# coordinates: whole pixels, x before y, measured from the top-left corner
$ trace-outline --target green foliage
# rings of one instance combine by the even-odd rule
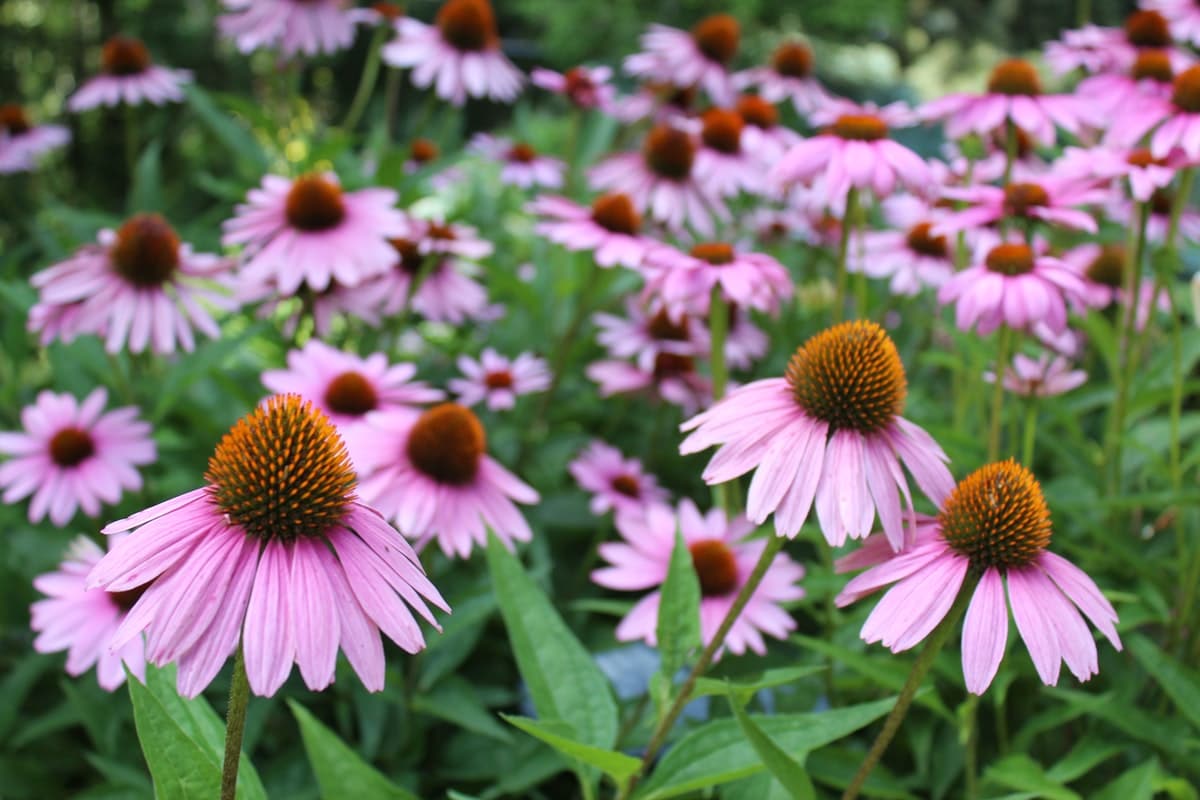
[[[351,748],[295,701],[289,700],[288,704],[300,728],[305,750],[321,791],[323,800],[348,797],[353,798],[378,798],[382,800],[416,800],[416,795],[396,785],[367,763]]]

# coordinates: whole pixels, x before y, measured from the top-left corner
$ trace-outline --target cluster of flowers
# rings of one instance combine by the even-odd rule
[[[623,542],[603,544],[596,583],[618,590],[651,590],[663,582],[678,526],[702,586],[702,632],[710,639],[766,547],[748,534],[773,516],[777,536],[795,537],[812,512],[831,547],[866,538],[839,566],[864,571],[838,595],[844,605],[895,582],[868,619],[861,636],[900,652],[923,640],[947,614],[960,586],[977,580],[964,628],[963,668],[970,691],[985,690],[1006,649],[1008,602],[1042,680],[1054,684],[1063,660],[1081,681],[1098,671],[1096,649],[1084,615],[1118,648],[1115,611],[1084,572],[1049,552],[1050,516],[1034,476],[1011,460],[981,467],[956,486],[938,443],[904,416],[905,370],[887,332],[868,321],[837,324],[800,345],[783,376],[752,381],[724,395],[716,363],[747,371],[768,349],[754,315],[775,315],[795,294],[789,270],[753,246],[783,237],[838,249],[839,267],[887,281],[897,295],[934,291],[964,331],[1020,330],[1041,352],[996,364],[1008,389],[1036,396],[1070,390],[1084,379],[1067,362],[1087,346],[1069,320],[1115,303],[1135,304],[1144,325],[1164,287],[1142,284],[1139,264],[1120,246],[1070,238],[1143,209],[1149,239],[1200,235],[1200,221],[1171,194],[1181,171],[1200,163],[1200,68],[1170,34],[1200,30],[1200,17],[1164,0],[1117,30],[1089,28],[1051,44],[1046,58],[1057,70],[1089,72],[1072,94],[1046,93],[1034,65],[1014,58],[995,67],[982,94],[945,96],[918,108],[857,104],[831,95],[815,78],[813,52],[798,40],[781,43],[766,66],[734,72],[741,30],[728,14],[708,16],[688,31],[653,25],[623,68],[645,87],[621,97],[603,66],[532,74],[535,85],[645,130],[639,149],[606,157],[588,172],[591,203],[551,194],[529,198],[539,236],[642,280],[624,315],[596,313],[597,339],[610,355],[586,370],[603,395],[639,391],[684,409],[682,454],[719,446],[703,477],[716,486],[752,472],[744,514],[703,513],[687,498],[673,508],[655,478],[603,442],[594,442],[570,467],[599,514],[612,510]],[[80,542],[61,572],[38,583],[52,597],[34,610],[39,649],[73,648],[67,668],[76,673],[100,658],[102,682],[120,681],[114,658],[179,661],[182,693],[200,692],[243,636],[253,691],[272,694],[296,662],[310,687],[327,686],[339,643],[369,689],[383,685],[379,629],[410,652],[424,643],[407,605],[436,625],[425,602],[447,609],[410,546],[382,520],[391,520],[420,547],[435,539],[446,553],[466,557],[491,529],[509,545],[532,535],[515,503],[537,503],[538,493],[487,455],[485,428],[468,406],[484,401],[495,411],[555,380],[534,357],[463,359],[454,404],[382,353],[362,358],[313,341],[262,380],[276,394],[226,435],[209,462],[208,486],[105,527],[108,534],[136,530],[107,554]],[[40,296],[28,322],[45,343],[95,333],[114,351],[192,349],[194,330],[219,335],[210,312],[260,302],[266,312],[298,295],[322,335],[341,314],[374,326],[409,312],[452,324],[497,317],[478,275],[494,247],[467,226],[398,209],[391,188],[342,189],[338,175],[266,176],[223,227],[236,259],[192,253],[162,217],[141,214],[33,280]],[[512,102],[524,79],[503,54],[493,12],[487,0],[448,0],[428,26],[385,5],[347,10],[338,0],[228,0],[219,28],[244,51],[272,46],[288,57],[349,47],[357,24],[389,26],[382,59],[454,105],[473,97]],[[82,402],[47,393],[24,416],[25,433],[0,438],[6,503],[34,494],[29,516],[65,524],[78,506],[91,515],[141,483],[135,467],[154,460],[149,431],[130,408],[103,415],[102,392]],[[152,66],[142,44],[121,38],[104,46],[104,75],[81,87],[69,106],[180,99],[186,73]],[[795,625],[780,604],[799,600],[803,567],[781,554],[767,572],[725,643],[733,652],[764,651],[762,633],[783,638]],[[471,152],[500,164],[499,180],[525,189],[563,187],[568,166],[521,142],[480,135]],[[37,154],[63,142],[61,132],[6,124],[0,155],[29,168]],[[941,122],[951,140],[940,159],[924,159],[891,137],[893,130]],[[640,601],[616,630],[618,638],[654,641],[658,594]],[[104,604],[109,623],[90,640],[70,642],[65,621]],[[940,513],[917,515],[907,473]],[[782,125],[779,104],[790,101],[808,135]],[[862,211],[874,200],[883,228],[866,230]],[[280,474],[274,454],[291,452],[299,472]],[[419,139],[412,161],[431,162],[437,148]],[[297,624],[267,624],[292,613]],[[1056,154],[1063,133],[1075,144]]]

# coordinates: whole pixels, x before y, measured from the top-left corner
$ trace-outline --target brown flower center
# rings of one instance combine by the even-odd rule
[[[643,148],[643,156],[647,165],[656,175],[669,180],[682,181],[690,177],[695,155],[695,145],[692,139],[686,132],[660,123],[648,133]]]
[[[51,439],[49,445],[50,456],[56,465],[63,468],[76,467],[95,453],[95,443],[89,432],[79,427],[71,426],[60,429]]]
[[[703,113],[701,138],[704,144],[708,147],[719,152],[727,154],[738,154],[741,149],[741,134],[744,124],[740,115],[735,111],[724,109],[712,108]]]
[[[498,33],[494,11],[489,0],[447,0],[439,10],[435,18],[435,22],[444,40],[460,51],[480,51],[495,47],[498,41]]]
[[[647,331],[653,339],[663,341],[689,341],[689,321],[687,315],[681,315],[678,320],[673,320],[664,307],[658,311],[647,323]]]
[[[32,125],[24,110],[20,105],[12,104],[2,104],[0,108],[0,132],[6,132],[13,137],[26,133],[31,129]]]
[[[736,19],[729,14],[713,14],[699,21],[692,29],[692,36],[698,49],[710,60],[722,65],[728,64],[737,53],[739,43],[740,27]]]
[[[600,196],[593,202],[591,220],[601,227],[611,232],[631,235],[635,235],[640,231],[641,219],[630,197],[622,193],[613,193]]]
[[[371,382],[363,375],[356,371],[347,371],[340,374],[328,385],[324,399],[327,406],[336,413],[348,416],[361,416],[377,408],[378,404],[377,392]]]
[[[665,379],[690,374],[694,371],[695,366],[693,357],[663,352],[656,355],[653,370],[653,376],[656,381],[661,381]]]
[[[299,537],[318,537],[343,519],[355,497],[356,475],[341,437],[329,419],[309,402],[294,394],[272,396],[249,414],[241,418],[221,440],[210,459],[206,476],[212,498],[220,510],[250,535],[266,540],[293,541]]]
[[[290,226],[299,230],[309,232],[317,232],[334,228],[342,222],[346,211],[340,187],[335,183],[319,175],[305,175],[295,180],[286,197],[285,214]]]
[[[490,390],[503,389],[511,389],[514,384],[514,379],[512,373],[508,370],[498,370],[485,373],[484,379],[485,386]]]
[[[736,558],[730,547],[723,541],[715,539],[704,539],[689,544],[689,550],[698,579],[702,596],[707,597],[726,596],[738,588],[738,572]]]
[[[568,69],[564,74],[565,85],[564,92],[576,105],[590,106],[596,102],[596,85],[586,69],[579,67]]]
[[[1034,207],[1044,207],[1049,205],[1050,199],[1046,190],[1038,184],[1029,182],[1009,183],[1004,190],[1004,206],[1007,213],[1012,216],[1023,217],[1028,216],[1030,209]]]
[[[725,265],[733,262],[735,255],[733,248],[730,244],[722,242],[700,243],[691,248],[689,255],[713,265]]]
[[[1031,63],[1022,59],[1009,59],[1003,61],[994,68],[988,81],[987,88],[988,93],[1013,96],[1020,95],[1034,96],[1042,93],[1041,84],[1037,71]]]
[[[1173,85],[1172,102],[1176,107],[1185,112],[1190,113],[1200,112],[1200,64],[1188,68],[1175,77]]]
[[[951,548],[968,559],[975,570],[1020,568],[1029,564],[1049,545],[1052,529],[1049,511],[1039,484],[1027,468],[1011,460],[985,465],[962,480],[949,495],[938,517],[942,536]]]
[[[808,414],[829,424],[831,432],[844,429],[869,434],[885,430],[903,410],[907,387],[905,371],[894,344],[883,328],[873,322],[855,321],[838,324],[815,335],[799,348],[790,361],[785,373],[796,401]]]
[[[390,2],[374,2],[371,7],[374,11],[386,20],[393,21],[404,16],[404,9],[401,5]]]
[[[886,138],[888,134],[887,124],[878,116],[870,114],[846,114],[838,117],[829,128],[829,132],[841,139],[865,141],[874,141]]]
[[[987,255],[985,261],[986,268],[992,272],[1008,276],[1015,276],[1030,273],[1034,268],[1034,255],[1032,250],[1028,245],[1021,243],[1005,243],[992,248]]]
[[[1140,10],[1132,13],[1127,17],[1124,28],[1128,42],[1137,48],[1163,48],[1171,45],[1172,39],[1167,20],[1158,12],[1150,10]]]
[[[1102,247],[1099,253],[1087,267],[1085,274],[1089,281],[1113,288],[1118,288],[1123,285],[1124,275],[1127,259],[1125,248],[1119,244],[1109,244]]]
[[[406,446],[406,453],[411,463],[424,474],[438,482],[458,486],[470,484],[475,478],[486,449],[486,435],[481,423],[472,411],[456,403],[443,403],[424,412],[411,429]]]
[[[1174,71],[1169,53],[1163,50],[1146,49],[1138,52],[1134,64],[1131,69],[1131,77],[1136,80],[1148,79],[1161,83],[1172,83]]]
[[[640,486],[636,478],[631,475],[623,473],[612,478],[610,482],[610,487],[619,494],[635,499],[640,498],[641,493]]]
[[[398,259],[395,267],[410,275],[415,275],[419,273],[424,261],[424,257],[420,252],[417,243],[406,238],[397,238],[388,240],[397,253]]]
[[[105,73],[118,76],[127,76],[140,74],[144,72],[150,67],[152,62],[146,47],[140,40],[132,37],[118,35],[107,40],[103,46],[101,57],[102,68]]]
[[[458,239],[457,234],[453,226],[447,223],[433,222],[429,222],[426,233],[428,238],[437,240],[448,241],[454,241]]]
[[[159,214],[138,214],[126,221],[117,231],[116,240],[109,250],[109,258],[116,272],[129,283],[138,288],[153,288],[160,287],[171,279],[179,265],[180,240],[169,224]]]
[[[439,155],[439,149],[434,142],[426,138],[416,138],[411,142],[410,149],[410,156],[412,160],[418,164],[425,164],[433,161],[437,159]]]
[[[737,112],[745,123],[764,130],[770,130],[778,125],[778,112],[774,105],[754,94],[746,94],[739,97],[736,107]]]
[[[787,42],[778,46],[772,55],[771,64],[773,70],[781,76],[799,79],[804,79],[811,75],[813,67],[813,55],[810,48],[798,42]]]
[[[1157,216],[1164,217],[1169,217],[1172,212],[1175,199],[1172,191],[1160,188],[1154,191],[1150,199],[1149,203],[1152,213]]]
[[[528,164],[532,162],[536,159],[537,155],[536,151],[529,145],[522,142],[518,142],[511,147],[506,155],[508,161]]]
[[[910,250],[921,255],[937,258],[948,258],[948,242],[945,236],[931,236],[932,222],[922,222],[910,228],[906,236],[907,244]]]
[[[1127,163],[1133,166],[1141,168],[1145,168],[1152,165],[1159,166],[1165,166],[1165,159],[1156,159],[1148,148],[1139,148],[1130,151],[1126,158]]]

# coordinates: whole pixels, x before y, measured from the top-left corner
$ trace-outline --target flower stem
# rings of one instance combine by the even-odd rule
[[[728,379],[725,348],[729,324],[729,312],[719,284],[713,286],[708,317],[711,343],[711,363],[712,393],[714,402],[721,400],[725,395]]]
[[[1133,250],[1127,265],[1123,289],[1125,294],[1125,312],[1119,330],[1120,339],[1116,375],[1116,393],[1111,413],[1105,462],[1108,473],[1108,492],[1111,497],[1119,490],[1122,474],[1122,452],[1124,428],[1129,389],[1136,372],[1136,360],[1133,356],[1133,343],[1136,339],[1138,297],[1141,285],[1141,273],[1149,212],[1148,203],[1139,203],[1137,209],[1137,219]]]
[[[691,696],[697,681],[711,664],[729,632],[760,584],[775,557],[782,549],[786,541],[783,537],[771,534],[759,559],[709,643],[704,649],[680,689],[673,703],[655,728],[639,767],[629,779],[617,796],[617,800],[627,800],[646,771],[666,743],[667,737]]]
[[[1007,119],[1005,133],[1005,166],[1002,180],[1002,184],[1006,186],[1010,183],[1014,166],[1019,154],[1019,139],[1016,125],[1011,119]]]
[[[1037,399],[1031,397],[1027,405],[1024,421],[1022,444],[1022,454],[1021,463],[1031,470],[1035,451],[1035,445],[1038,417],[1038,406]]]
[[[995,461],[999,455],[1003,410],[1004,390],[1004,374],[1007,369],[1012,345],[1013,332],[1008,326],[1002,324],[998,332],[995,375],[991,408],[987,456],[988,462]]]
[[[854,223],[857,216],[858,202],[857,188],[852,186],[847,193],[845,208],[842,224],[836,269],[835,298],[833,312],[833,323],[841,322],[844,316],[847,284],[847,267],[848,249]]]
[[[379,25],[372,39],[362,74],[354,97],[342,127],[346,131],[351,132],[356,128],[362,117],[370,100],[377,81],[381,60],[381,49],[389,29],[388,25]]]
[[[132,200],[132,194],[135,183],[135,176],[138,154],[138,145],[136,109],[132,104],[125,103],[123,107],[124,117],[125,154],[129,194],[127,202]],[[130,211],[138,210],[130,208]]]
[[[221,787],[221,800],[235,800],[239,764],[249,696],[249,686],[245,668],[243,651],[240,645],[236,654],[227,710],[227,724]]]
[[[858,797],[864,784],[897,732],[917,692],[936,657],[949,639],[965,611],[980,577],[972,572],[968,574],[951,609],[931,634],[914,664],[893,708],[854,777],[842,796],[842,800],[853,800]]]

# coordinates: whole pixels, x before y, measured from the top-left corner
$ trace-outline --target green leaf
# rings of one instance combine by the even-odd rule
[[[1200,679],[1195,670],[1190,670],[1166,654],[1148,639],[1142,636],[1134,636],[1128,642],[1128,647],[1143,668],[1157,681],[1169,698],[1173,701],[1181,715],[1191,722],[1194,727],[1200,730]]]
[[[1152,758],[1142,764],[1127,771],[1111,782],[1100,792],[1094,795],[1094,800],[1151,800],[1155,795],[1155,783],[1159,769],[1158,760]]]
[[[700,619],[699,615],[700,589],[698,577],[688,548],[678,528],[675,534],[675,542],[666,577],[661,589],[661,597],[656,629],[659,653],[661,658],[661,672],[667,678],[669,686],[675,675],[684,664],[688,654],[700,645]]]
[[[825,670],[824,665],[802,665],[803,666],[773,668],[765,670],[758,677],[739,680],[729,680],[701,677],[696,682],[692,697],[723,695],[731,690],[739,695],[751,695],[761,690],[789,684],[808,676]]]
[[[138,160],[134,169],[129,201],[129,212],[134,213],[163,211],[163,204],[161,190],[162,183],[161,170],[161,142],[155,141],[149,144]]]
[[[396,785],[376,769],[367,763],[332,731],[321,723],[297,702],[289,699],[288,704],[299,725],[305,749],[319,785],[322,799],[329,800],[340,798],[378,798],[382,800],[418,800],[416,795]]]
[[[187,700],[177,694],[175,688],[175,670],[171,668],[160,669],[147,665],[145,686],[131,675],[128,682],[137,733],[154,783],[156,797],[160,800],[187,800],[219,796],[224,744],[224,725],[203,697]],[[266,793],[249,759],[243,754],[239,764],[237,797],[241,800],[266,800]]]
[[[764,769],[762,760],[749,743],[734,719],[723,719],[708,723],[686,734],[666,753],[638,796],[642,800],[675,797],[758,773]],[[795,714],[755,715],[749,717],[787,753],[804,753],[835,741],[861,728],[882,716],[894,706],[895,698],[816,713]]]
[[[1062,786],[1060,782],[1048,777],[1040,765],[1029,756],[1024,754],[1015,754],[1006,757],[992,764],[985,772],[984,779],[1007,789],[1034,792],[1037,796],[1052,800],[1080,800],[1080,795]]]
[[[414,695],[411,705],[414,711],[442,719],[460,727],[508,744],[512,739],[510,732],[500,725],[479,699],[470,683],[456,676],[450,676],[429,691]]]
[[[790,756],[750,718],[743,706],[731,691],[729,695],[729,702],[738,724],[746,738],[769,771],[787,790],[795,800],[816,800],[816,791],[803,766]]]
[[[187,85],[184,90],[188,98],[190,107],[215,137],[221,141],[231,156],[231,165],[244,175],[255,180],[270,169],[268,159],[250,130],[240,124],[229,114],[218,107],[210,95],[194,83]]]
[[[633,774],[640,765],[640,760],[623,753],[578,742],[553,730],[561,725],[544,723],[524,717],[501,714],[503,719],[517,728],[542,741],[568,757],[599,769],[621,784]]]

